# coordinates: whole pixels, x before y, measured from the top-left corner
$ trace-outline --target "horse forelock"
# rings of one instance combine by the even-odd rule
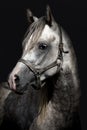
[[[25,47],[26,44],[28,46],[29,43],[29,48],[28,49],[32,48],[33,47],[35,43],[37,43],[38,40],[44,28],[46,23],[45,18],[46,17],[42,17],[40,18],[36,21],[31,24],[26,33],[24,37],[23,43]]]

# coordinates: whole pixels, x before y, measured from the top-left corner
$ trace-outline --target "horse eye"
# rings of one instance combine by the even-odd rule
[[[45,43],[40,43],[39,45],[39,49],[43,50],[47,49],[48,45]]]

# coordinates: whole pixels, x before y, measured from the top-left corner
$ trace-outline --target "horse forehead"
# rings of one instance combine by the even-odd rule
[[[47,40],[49,40],[57,37],[57,34],[54,32],[56,31],[54,31],[47,25],[45,25],[45,26],[40,37],[40,39]]]
[[[54,31],[47,25],[46,24],[38,40],[38,42],[34,42],[34,44],[32,44],[33,34],[32,34],[28,40],[26,45],[25,50],[26,52],[29,48],[33,48],[35,44],[36,44],[40,41],[51,41],[49,42],[53,41],[58,38],[58,34]]]

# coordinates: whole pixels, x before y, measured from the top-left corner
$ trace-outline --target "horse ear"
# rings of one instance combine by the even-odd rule
[[[51,26],[52,26],[52,23],[54,19],[50,8],[49,5],[47,5],[46,10],[46,20],[48,25]]]
[[[31,9],[27,9],[27,17],[30,24],[33,23],[33,22],[38,20],[38,18],[34,16],[33,15],[31,11],[29,10]]]

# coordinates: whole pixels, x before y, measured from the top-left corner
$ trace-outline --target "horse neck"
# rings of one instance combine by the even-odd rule
[[[65,76],[62,74],[65,72],[61,72],[57,74],[47,80],[46,84],[47,85],[43,87],[41,91],[41,100],[39,108],[39,114],[37,120],[37,121],[40,125],[44,120],[45,119],[49,119],[50,121],[51,117],[55,116],[53,117],[55,117],[54,122],[56,119],[57,118],[62,118],[61,117],[61,114],[66,114],[66,117],[67,115],[68,117],[67,112],[68,114],[72,112],[72,110],[73,98],[72,93],[71,93],[73,88],[72,87],[72,86],[69,88],[66,83],[67,82],[63,82],[65,81]],[[56,117],[57,116],[55,115],[59,115],[60,113],[60,116],[59,116]],[[68,73],[67,71],[67,75],[68,77]]]
[[[65,86],[67,86],[67,81],[65,80],[66,76],[65,78],[63,72],[60,72],[56,74],[55,75],[48,79],[47,80],[45,85],[41,90],[41,97],[40,106],[44,107],[42,106],[46,107],[49,103],[50,101],[52,104],[56,104],[57,107],[57,103],[59,106],[58,101],[59,99],[64,98],[64,96],[68,93],[65,91],[69,91],[66,89],[69,89]],[[67,73],[68,75],[68,72]]]
[[[40,111],[42,108],[42,112],[43,110],[45,111],[47,107],[47,105],[48,107],[50,102],[51,104],[52,109],[55,105],[55,111],[69,111],[72,107],[72,112],[74,108],[74,104],[73,101],[77,100],[74,98],[78,98],[79,100],[79,93],[76,89],[74,78],[73,78],[74,76],[72,71],[69,67],[68,65],[67,68],[63,70],[62,68],[59,73],[56,74],[48,79],[47,78],[46,85],[42,88],[41,93],[41,100],[40,104],[41,102],[40,107],[41,105],[40,109],[41,107]],[[78,103],[77,104],[78,106]]]

